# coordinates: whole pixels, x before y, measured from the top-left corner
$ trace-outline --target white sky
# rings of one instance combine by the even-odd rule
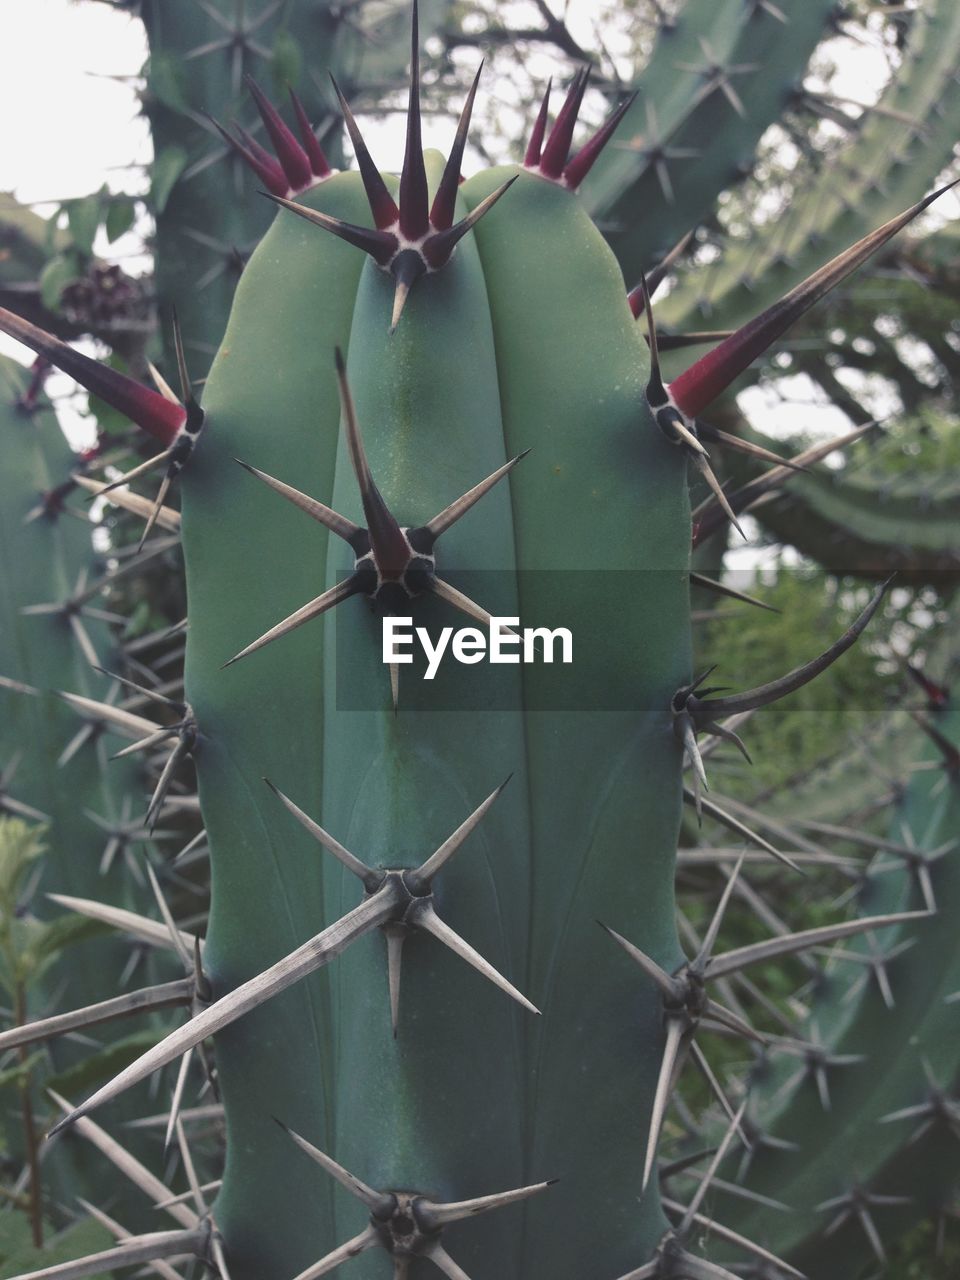
[[[139,116],[133,86],[121,78],[137,75],[147,54],[142,24],[104,5],[63,0],[3,0],[3,39],[0,43],[0,120],[4,121],[3,144],[0,148],[0,191],[12,191],[22,202],[51,201],[88,194],[106,183],[112,191],[143,192],[148,184],[141,166],[151,162],[152,148],[147,123]],[[60,419],[75,446],[93,443],[93,425],[64,404]],[[21,345],[0,334],[0,352],[30,364],[34,355]],[[46,389],[57,398],[71,394],[76,384],[61,374],[50,377]],[[138,247],[132,235],[111,246],[111,256],[120,257]],[[53,205],[38,204],[37,211],[45,216],[53,211]]]
[[[141,23],[100,3],[75,4],[65,0],[3,0],[3,40],[0,44],[0,117],[4,122],[4,142],[0,152],[0,190],[15,189],[20,200],[58,199],[87,194],[106,180],[114,189],[143,190],[143,183],[124,171],[133,159],[146,164],[152,156],[147,125],[139,116],[132,87],[108,77],[136,75],[145,60],[146,46]]]

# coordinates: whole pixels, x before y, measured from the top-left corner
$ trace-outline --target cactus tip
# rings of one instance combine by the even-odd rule
[[[539,168],[549,114],[549,107],[552,88],[552,77],[547,82],[546,89],[531,134],[524,158],[524,166],[531,169]]]
[[[251,170],[274,196],[287,196],[290,185],[280,163],[255,142],[249,134],[242,130],[238,130],[241,136],[236,137],[213,117],[209,116],[210,121],[227,145]]]
[[[581,185],[616,131],[624,117],[636,101],[638,93],[634,91],[612,111],[604,123],[598,128],[594,134],[567,163],[563,170],[563,181],[570,189],[575,190]]]
[[[310,158],[304,147],[286,124],[275,107],[253,78],[248,73],[244,78],[274,148],[277,160],[287,181],[287,191],[300,192],[313,184],[314,176]]]
[[[288,91],[300,134],[304,150],[307,155],[312,174],[317,179],[323,179],[330,176],[333,170],[312,126],[302,101],[293,88],[288,86]]]
[[[538,169],[541,176],[560,182],[569,157],[573,134],[590,74],[590,67],[583,67],[576,72],[565,99],[543,148]]]

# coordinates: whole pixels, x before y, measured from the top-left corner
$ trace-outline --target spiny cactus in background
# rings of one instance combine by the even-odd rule
[[[129,887],[118,859],[102,860],[104,847],[119,819],[124,795],[136,788],[140,771],[123,766],[107,767],[107,742],[89,730],[80,741],[77,717],[66,704],[46,691],[60,689],[91,697],[103,692],[106,684],[98,668],[109,666],[115,656],[116,639],[109,627],[125,620],[100,606],[106,581],[94,555],[89,517],[71,474],[77,464],[41,394],[43,361],[31,380],[9,359],[0,364],[0,395],[4,454],[3,551],[3,623],[0,656],[4,676],[2,742],[4,779],[1,807],[7,812],[47,826],[48,846],[41,888],[77,892],[91,886],[91,869],[103,869],[102,893],[110,900],[122,902]],[[76,961],[71,981],[82,995],[101,988],[103,958]],[[17,696],[16,685],[27,686],[27,696]]]
[[[788,0],[785,4],[746,3],[742,0],[692,0],[662,22],[649,62],[634,84],[640,95],[614,147],[607,152],[584,188],[586,208],[600,221],[628,279],[632,279],[714,213],[715,193],[741,181],[751,172],[761,135],[791,102],[817,45],[833,28],[837,7],[829,0]]]
[[[750,1092],[750,1116],[760,1132],[776,1133],[781,1145],[758,1148],[744,1185],[790,1204],[792,1214],[767,1216],[761,1228],[755,1206],[742,1202],[734,1225],[749,1234],[758,1230],[767,1247],[791,1255],[803,1269],[826,1279],[852,1275],[868,1249],[881,1269],[887,1262],[886,1247],[919,1218],[949,1215],[954,1191],[943,1169],[952,1162],[957,1139],[955,1085],[960,1069],[955,1007],[949,1002],[960,984],[955,927],[960,818],[957,781],[957,718],[947,690],[924,678],[932,703],[917,719],[932,739],[895,811],[888,837],[873,842],[878,851],[855,885],[860,913],[918,910],[932,912],[935,918],[895,927],[838,950],[814,986],[808,1017],[797,1031],[808,1046],[792,1059],[760,1061]],[[841,828],[838,843],[856,846],[864,833]]]
[[[160,920],[71,893],[58,902],[176,953],[184,971],[142,1000],[180,1006],[179,1024],[87,1097],[55,1097],[57,1146],[89,1141],[179,1225],[136,1235],[99,1207],[89,1212],[122,1243],[77,1260],[19,1274],[64,1279],[145,1262],[169,1279],[188,1258],[220,1276],[313,1279],[348,1264],[357,1277],[416,1275],[716,1280],[733,1274],[700,1250],[701,1209],[733,1142],[748,1140],[747,1098],[734,1109],[697,1036],[710,1026],[753,1043],[761,1036],[730,982],[753,965],[892,931],[947,929],[929,898],[911,901],[912,878],[884,909],[726,948],[718,935],[733,894],[749,883],[740,852],[702,936],[677,937],[673,873],[683,803],[790,865],[794,860],[713,799],[707,783],[718,743],[749,750],[737,733],[748,714],[804,686],[855,644],[880,605],[882,589],[834,642],[781,678],[735,694],[708,687],[691,662],[689,462],[713,488],[712,511],[737,519],[706,450],[737,443],[696,420],[785,329],[930,205],[930,195],[840,254],[667,384],[660,370],[648,281],[632,310],[620,267],[576,194],[631,109],[629,98],[580,149],[573,146],[585,75],[577,76],[549,132],[545,103],[524,160],[459,181],[472,91],[448,159],[422,150],[416,7],[406,145],[400,180],[379,173],[346,109],[359,172],[291,174],[299,153],[266,107],[278,161],[243,143],[261,177],[276,172],[280,211],[244,270],[222,345],[198,402],[175,324],[179,390],[151,390],[90,360],[7,310],[0,325],[153,435],[164,479],[141,505],[147,526],[181,524],[165,502],[179,488],[189,607],[184,690],[137,690],[157,706],[157,721],[75,693],[67,701],[82,714],[167,753],[145,820],[171,812],[173,771],[192,756],[211,861],[211,917],[201,945],[158,895]],[[489,629],[569,627],[575,646],[573,673],[535,660],[527,668],[441,664],[434,680],[381,658],[381,619],[410,615],[435,638],[458,610]],[[687,1057],[698,1063],[731,1122],[696,1193],[675,1219],[653,1176],[668,1103]],[[177,1148],[189,1191],[177,1196],[90,1117],[166,1066],[177,1070],[165,1138]],[[217,1082],[227,1134],[224,1178],[202,1183],[186,1130],[200,1067]],[[735,1238],[739,1257],[775,1273],[801,1274],[766,1245],[766,1222]],[[43,1036],[100,1020],[102,1008],[32,1029]],[[0,1048],[23,1049],[24,1031],[0,1033]],[[731,103],[727,77],[712,77],[709,93]],[[955,809],[955,768],[940,788]],[[938,1170],[952,1181],[957,1163],[945,1152]],[[804,1240],[785,1232],[783,1253]]]
[[[782,214],[768,235],[756,230],[739,245],[734,240],[710,270],[691,269],[686,287],[677,288],[663,307],[664,321],[677,329],[739,324],[782,293],[796,279],[814,270],[823,258],[824,244],[853,242],[920,197],[926,185],[924,174],[936,173],[952,159],[960,123],[960,88],[955,73],[960,24],[956,8],[945,0],[935,0],[910,15],[910,35],[903,51],[903,58],[875,110],[864,113],[854,137],[817,171],[799,167],[796,191],[786,181]]]
[[[40,360],[31,375],[6,358],[0,364],[0,429],[3,441],[0,662],[3,715],[0,724],[0,812],[40,825],[44,858],[11,863],[4,891],[21,916],[6,961],[3,1004],[12,1010],[13,1026],[42,1016],[61,1000],[80,1007],[102,1000],[105,974],[122,975],[129,958],[127,949],[113,939],[90,937],[101,931],[80,917],[69,918],[46,900],[50,892],[96,897],[117,907],[143,906],[152,899],[143,870],[145,857],[178,833],[169,829],[148,830],[139,811],[146,780],[139,758],[109,761],[110,753],[124,745],[110,734],[105,717],[78,719],[77,710],[106,698],[107,714],[154,730],[140,711],[144,698],[124,700],[101,669],[117,662],[121,651],[116,626],[126,620],[106,606],[131,563],[108,570],[105,558],[94,553],[91,524],[80,484],[84,462],[71,453],[41,392],[48,364]],[[142,1021],[113,1027],[99,1053],[58,1038],[33,1047],[32,1087],[24,1104],[24,1123],[2,1124],[4,1158],[11,1166],[29,1153],[30,1116],[43,1107],[37,1085],[43,1078],[72,1087],[81,1080],[102,1080],[149,1042]],[[44,1178],[55,1195],[94,1194],[96,1184],[67,1153]],[[13,1175],[34,1196],[31,1213],[36,1234],[47,1211],[40,1206],[37,1164],[27,1158],[27,1183]],[[140,1106],[126,1106],[127,1117],[134,1118]]]

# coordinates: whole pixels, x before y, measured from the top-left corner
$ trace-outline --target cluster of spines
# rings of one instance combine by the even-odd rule
[[[252,77],[248,75],[246,81],[274,150],[273,156],[245,129],[237,125],[237,137],[218,123],[214,123],[226,142],[244,161],[273,196],[287,198],[301,194],[327,178],[334,172],[318,140],[301,99],[293,89],[288,90],[297,126],[297,134],[290,129],[277,109]]]

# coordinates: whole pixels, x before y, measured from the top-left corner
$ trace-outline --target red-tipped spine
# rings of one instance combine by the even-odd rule
[[[312,183],[312,171],[308,155],[299,141],[283,120],[279,113],[250,75],[244,78],[276,152],[277,159],[288,181],[288,188],[294,191],[301,191]]]
[[[253,147],[246,144],[254,140],[246,134],[246,141],[240,141],[215,120],[212,122],[229,147],[237,153],[271,193],[278,196],[285,196],[289,189],[289,183],[279,163],[255,143]]]
[[[338,347],[334,352],[347,442],[353,468],[357,481],[374,560],[381,576],[398,578],[404,571],[410,559],[410,548],[398,523],[388,507],[372,477],[366,455],[346,372],[342,351]]]
[[[420,92],[418,18],[418,3],[414,0],[412,26],[411,74],[407,119],[406,145],[399,190],[400,230],[404,238],[415,242],[429,232],[429,194],[422,146]]]
[[[344,119],[351,141],[376,228],[382,231],[394,226],[399,220],[399,210],[367,148],[354,116],[336,80],[331,74],[331,80],[343,113]]]
[[[426,239],[421,250],[423,258],[432,269],[437,270],[447,262],[460,239],[494,206],[519,177],[518,173],[486,197],[453,227],[433,234]]]
[[[537,168],[540,164],[543,145],[549,114],[549,106],[552,87],[552,77],[548,82],[544,96],[534,125],[531,134],[524,160],[524,165],[529,168]]]
[[[671,383],[670,389],[675,403],[688,417],[695,417],[724,392],[737,377],[798,319],[818,301],[867,260],[939,196],[957,183],[953,182],[943,187],[869,234],[837,256],[704,356]]]
[[[367,253],[382,267],[386,267],[397,252],[400,244],[393,233],[351,224],[283,197],[268,195],[269,199],[328,231]]]
[[[263,165],[271,166],[278,175],[285,181],[287,180],[279,161],[260,143],[256,139],[249,130],[235,122],[235,127],[245,147],[255,159]]]
[[[909,661],[906,665],[908,673],[925,694],[928,700],[928,709],[934,711],[941,709],[949,702],[950,694],[948,689],[932,680],[921,670]]]
[[[0,308],[0,330],[24,344],[72,377],[90,392],[101,398],[167,447],[171,445],[179,434],[187,415],[183,406],[169,402],[164,397],[126,376],[83,355],[58,339],[4,308]]]
[[[31,378],[27,389],[20,398],[18,403],[23,412],[32,413],[37,407],[44,384],[53,366],[48,358],[39,354],[31,367]]]
[[[625,115],[635,102],[638,95],[635,91],[611,113],[607,120],[567,164],[563,171],[563,177],[567,186],[575,190],[579,187],[610,140]]]
[[[454,142],[430,211],[430,222],[437,231],[448,230],[453,224],[457,195],[460,183],[463,157],[477,90],[483,66],[481,62],[462,110]]]
[[[312,174],[319,179],[326,178],[332,173],[332,169],[312,127],[303,104],[296,92],[291,87],[288,91],[305,152],[306,152]]]
[[[571,85],[564,103],[558,115],[542,153],[539,168],[543,176],[556,180],[561,179],[569,155],[574,131],[589,77],[589,68],[584,68],[577,73]]]
[[[945,770],[956,778],[960,778],[960,749],[934,724],[922,714],[914,711],[911,714],[918,725],[927,735],[941,753],[943,766]]]

